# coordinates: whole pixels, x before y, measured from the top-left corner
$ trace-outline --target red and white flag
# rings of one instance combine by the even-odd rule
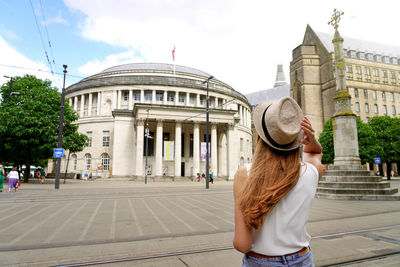
[[[173,61],[175,61],[175,45],[172,51],[172,55]]]

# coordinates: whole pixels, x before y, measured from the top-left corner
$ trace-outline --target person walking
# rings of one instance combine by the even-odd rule
[[[14,188],[16,192],[17,190],[18,192],[19,173],[18,175],[17,168],[14,167],[8,174],[7,176],[8,180],[8,192],[11,192],[11,189]]]
[[[235,175],[234,182],[235,229],[233,242],[234,248],[244,254],[242,266],[314,266],[312,255],[309,245],[311,237],[306,230],[306,224],[319,179],[322,175],[324,167],[321,163],[322,153],[322,148],[314,135],[314,131],[310,122],[307,117],[303,117],[302,111],[294,99],[287,96],[278,100],[261,102],[256,108],[253,115],[253,119],[257,135],[257,142],[252,164],[238,169]],[[304,145],[302,153],[300,145]]]
[[[0,191],[1,193],[3,189],[4,177],[5,173],[4,168],[0,163]]]
[[[45,170],[42,168],[40,171],[40,178],[42,185],[44,183],[45,177]]]

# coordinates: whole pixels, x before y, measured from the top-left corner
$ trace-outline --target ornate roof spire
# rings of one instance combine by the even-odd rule
[[[287,83],[284,75],[283,68],[282,64],[278,64],[277,67],[277,71],[276,80],[273,86],[274,87],[282,86],[283,85],[287,85]]]

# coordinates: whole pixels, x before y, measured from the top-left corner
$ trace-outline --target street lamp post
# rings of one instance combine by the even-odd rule
[[[146,141],[145,148],[145,154],[146,158],[145,163],[145,184],[147,184],[147,180],[148,166],[148,140],[150,137],[149,132],[148,121],[149,113],[149,109],[145,110],[147,111],[146,125],[145,134]]]
[[[206,189],[209,189],[209,81],[215,77],[211,76],[207,79],[207,80],[203,82],[203,84],[205,83],[207,84],[206,97]]]
[[[64,75],[63,86],[61,95],[61,99],[60,118],[59,128],[58,139],[58,143],[57,148],[62,148],[62,140],[63,130],[64,116],[64,112],[65,92],[65,81],[67,70],[67,65],[63,65],[64,71],[63,70]],[[59,189],[60,174],[61,162],[61,158],[57,158],[56,167],[55,189]]]

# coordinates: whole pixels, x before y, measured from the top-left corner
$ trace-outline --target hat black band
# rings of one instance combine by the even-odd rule
[[[272,145],[277,148],[285,149],[289,147],[292,144],[290,143],[286,145],[281,145],[275,142],[270,135],[266,126],[265,121],[265,116],[266,112],[271,105],[271,103],[265,110],[263,113],[262,118],[262,126],[265,137],[267,138],[271,145]]]

